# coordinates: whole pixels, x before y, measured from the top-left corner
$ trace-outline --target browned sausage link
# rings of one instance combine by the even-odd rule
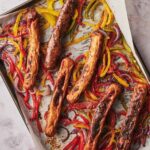
[[[123,122],[121,129],[121,133],[118,140],[117,144],[118,150],[128,150],[130,148],[130,144],[132,139],[132,135],[137,122],[137,121],[140,111],[142,108],[147,92],[147,86],[143,84],[139,84],[135,86],[133,95],[132,96],[127,113],[125,120]]]
[[[34,84],[38,70],[38,63],[40,42],[39,41],[39,31],[38,20],[37,18],[33,20],[32,19],[31,24],[29,28],[29,47],[27,59],[27,65],[26,69],[27,71],[24,77],[24,85],[23,83],[24,88],[29,89]]]
[[[67,0],[62,9],[58,18],[56,25],[50,38],[47,50],[47,53],[45,61],[45,67],[51,70],[54,70],[57,65],[58,62],[61,54],[62,52],[62,38],[68,29],[70,25],[71,19],[74,13],[75,4],[76,0]]]
[[[103,35],[101,33],[97,32],[96,32],[94,33],[93,33],[91,38],[92,38],[91,44],[89,52],[89,56],[88,60],[87,60],[85,65],[84,65],[82,73],[79,79],[74,86],[70,92],[67,96],[67,100],[71,103],[72,103],[76,102],[81,94],[85,89],[89,83],[93,75],[94,71],[96,67],[96,65],[100,55],[102,46],[103,44]]]
[[[108,93],[107,91],[105,97],[101,100],[100,101],[96,109],[92,119],[92,123],[90,129],[90,131],[88,137],[87,142],[85,146],[84,150],[96,150],[97,144],[98,141],[103,129],[106,118],[106,117],[114,102],[117,96],[120,94],[121,90],[120,86],[117,84],[112,84],[108,89]]]
[[[56,82],[55,84],[54,91],[50,104],[48,111],[48,115],[46,121],[46,125],[45,132],[47,136],[53,136],[60,114],[63,100],[66,94],[67,86],[68,88],[68,83],[72,69],[74,64],[73,60],[69,58],[65,58],[64,60],[63,58],[61,65]]]

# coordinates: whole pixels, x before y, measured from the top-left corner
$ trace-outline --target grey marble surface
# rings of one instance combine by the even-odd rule
[[[0,75],[0,150],[35,150],[35,147],[29,132],[24,123],[17,109],[15,104],[14,104],[13,100],[10,95]]]
[[[128,15],[129,20],[132,34],[134,42],[138,49],[141,55],[143,60],[149,71],[150,73],[150,0],[126,0],[127,9]]]

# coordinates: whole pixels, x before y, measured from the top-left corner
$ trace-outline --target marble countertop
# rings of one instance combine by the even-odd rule
[[[0,78],[0,149],[3,150],[35,150],[35,147],[29,132],[17,109],[15,104],[6,87],[1,77]]]
[[[133,38],[133,39],[138,50],[142,57],[142,59],[144,62],[146,66],[150,73],[150,0],[126,0],[127,9],[129,21]]]
[[[36,149],[33,142],[31,137],[19,113],[16,108],[16,107],[3,82],[2,81],[1,76],[0,78],[0,134],[1,132],[0,141],[0,149],[3,150],[34,150]],[[131,28],[132,36],[133,34],[133,39],[146,65],[150,72],[150,57],[149,53],[150,43],[149,41],[150,37],[150,16],[149,18],[150,10],[150,0],[126,0],[127,8],[128,15]]]

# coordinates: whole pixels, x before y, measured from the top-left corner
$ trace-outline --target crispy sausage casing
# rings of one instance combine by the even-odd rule
[[[130,144],[132,139],[132,135],[137,122],[138,117],[141,110],[143,106],[144,101],[147,94],[147,86],[143,84],[139,84],[135,86],[133,95],[132,96],[127,113],[125,120],[124,120],[122,125],[121,130],[122,131],[119,137],[117,144],[118,150],[128,150],[130,148]]]
[[[107,91],[105,97],[101,100],[100,101],[96,109],[92,119],[92,123],[90,129],[90,131],[88,137],[87,142],[85,146],[84,150],[96,150],[98,140],[102,132],[106,118],[106,117],[114,102],[117,96],[120,94],[121,90],[120,86],[117,84],[112,84],[108,89],[108,93]]]
[[[97,32],[96,32],[92,34],[92,39],[90,48],[89,53],[89,57],[85,65],[84,65],[82,73],[79,79],[75,84],[71,91],[70,92],[67,96],[67,100],[71,103],[72,103],[76,102],[81,94],[85,89],[89,83],[92,77],[96,67],[98,59],[99,59],[100,54],[103,43],[103,35],[101,33]]]
[[[65,58],[64,60],[63,58],[61,65],[56,82],[55,84],[54,91],[50,105],[48,111],[48,115],[46,121],[46,125],[45,132],[47,136],[53,136],[60,114],[63,100],[66,94],[66,89],[67,91],[68,84],[72,69],[74,65],[74,64],[73,60],[69,58]]]
[[[74,12],[75,4],[76,0],[66,0],[66,2],[63,7],[58,18],[56,25],[50,38],[47,50],[47,53],[45,61],[45,67],[51,70],[54,70],[56,67],[59,60],[60,56],[62,52],[62,39],[64,35],[67,31],[70,25],[72,16],[73,16]]]
[[[27,59],[27,65],[26,69],[27,71],[24,78],[24,85],[23,83],[24,88],[29,89],[34,84],[38,70],[38,66],[39,50],[40,45],[39,38],[39,31],[38,20],[37,18],[32,21],[31,20],[31,24],[29,28],[29,47]]]

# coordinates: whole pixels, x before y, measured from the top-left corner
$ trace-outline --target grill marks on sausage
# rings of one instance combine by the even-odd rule
[[[120,94],[121,90],[120,86],[117,84],[112,84],[108,89],[108,93],[107,91],[105,97],[103,97],[102,101],[101,99],[96,109],[95,110],[92,120],[92,121],[89,134],[88,137],[87,142],[85,146],[84,150],[96,150],[97,144],[98,141],[103,129],[105,123],[106,117],[114,102],[117,96]]]
[[[66,75],[62,76],[61,80],[59,80],[59,84],[57,89],[55,90],[57,91],[53,99],[55,107],[56,106],[57,106],[62,98],[63,94],[63,92],[62,88],[64,84],[65,80],[65,76]]]
[[[45,67],[46,67],[51,70],[54,70],[56,67],[59,60],[60,56],[62,52],[62,39],[67,31],[70,25],[71,21],[71,19],[74,13],[76,0],[67,0],[62,9],[58,18],[56,25],[50,38],[47,50],[47,53],[45,61]]]
[[[101,50],[103,43],[103,35],[101,33],[97,32],[96,32],[94,33],[93,33],[91,38],[92,38],[91,44],[89,52],[89,56],[87,60],[85,66],[84,64],[83,70],[79,79],[75,84],[74,86],[67,96],[67,100],[71,103],[73,103],[77,101],[82,92],[83,92],[90,82],[95,70],[97,63],[98,60],[102,49]]]
[[[74,64],[73,60],[69,58],[64,58],[62,61],[58,74],[58,76],[56,80],[53,94],[48,111],[47,120],[46,118],[46,123],[45,134],[48,136],[53,136],[55,132],[55,129],[57,125],[61,111],[62,104],[64,99],[65,98],[68,85],[69,80]]]
[[[132,139],[132,135],[137,122],[138,117],[141,110],[143,106],[144,101],[147,93],[147,89],[146,85],[142,84],[139,84],[134,87],[134,92],[131,99],[128,110],[126,117],[122,124],[121,130],[122,132],[119,137],[118,140],[117,146],[119,150],[128,150],[130,148],[130,144]]]

